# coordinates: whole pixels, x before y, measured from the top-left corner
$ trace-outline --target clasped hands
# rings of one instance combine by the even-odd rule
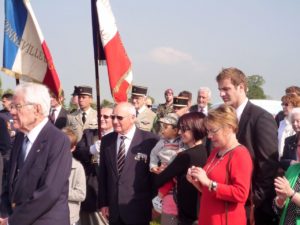
[[[206,186],[208,187],[210,185],[211,181],[207,176],[206,171],[200,167],[193,166],[188,169],[186,177],[189,182],[196,186],[199,186],[199,182],[201,186]]]
[[[275,178],[274,183],[276,194],[278,197],[284,201],[288,198],[292,196],[294,192],[294,191],[291,187],[288,180],[283,176],[284,177],[279,177]]]

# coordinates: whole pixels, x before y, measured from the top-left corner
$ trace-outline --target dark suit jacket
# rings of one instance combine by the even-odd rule
[[[18,156],[21,150],[24,137],[23,133],[18,134],[12,150],[8,190],[3,194],[2,199],[8,212],[10,211],[9,220],[9,225],[51,225],[55,224],[64,225],[69,225],[68,192],[68,179],[71,169],[71,161],[70,142],[67,136],[60,131],[49,121],[43,128],[36,139],[31,148],[20,172],[17,175],[17,162]]]
[[[283,154],[280,160],[280,165],[284,170],[288,170],[287,169],[290,165],[291,160],[297,160],[297,134],[290,136],[285,139],[285,143],[284,147]]]
[[[270,113],[248,101],[248,102],[241,116],[239,123],[239,129],[237,135],[237,137],[240,143],[247,147],[254,161],[254,168],[252,182],[253,202],[258,209],[261,205],[263,211],[265,209],[271,213],[269,206],[270,201],[273,196],[274,188],[273,182],[276,175],[279,163],[278,162],[278,151],[277,128],[275,120]],[[264,207],[264,204],[269,205]]]
[[[159,137],[149,132],[141,130],[137,128],[126,156],[125,164],[120,176],[118,175],[116,162],[117,158],[117,148],[116,144],[118,134],[115,132],[108,134],[102,138],[100,154],[100,189],[99,193],[100,201],[99,203],[100,207],[108,206],[110,215],[109,221],[113,222],[117,221],[119,216],[126,224],[134,224],[149,223],[151,216],[152,202],[151,204],[152,194],[152,181],[149,169],[150,152],[157,142]],[[145,154],[147,157],[146,161],[137,159],[137,153]]]
[[[66,127],[67,122],[67,118],[68,112],[66,109],[62,108],[61,109],[56,120],[55,121],[54,125],[59,129],[61,129],[65,127]]]
[[[94,144],[96,139],[98,139],[98,129],[85,129],[83,132],[82,138],[77,144],[76,149],[73,153],[74,158],[78,160],[83,166],[85,171],[86,179],[86,196],[85,200],[81,204],[81,211],[88,212],[95,212],[99,210],[98,201],[98,182],[97,173],[99,169],[99,163],[92,163],[92,154],[90,154],[90,146]]]
[[[5,120],[0,117],[0,195],[2,192],[2,187],[3,169],[4,165],[3,158],[2,156],[6,155],[6,154],[10,149],[11,147],[10,138],[6,124]]]

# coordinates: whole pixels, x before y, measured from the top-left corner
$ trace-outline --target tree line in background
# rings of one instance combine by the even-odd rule
[[[262,85],[263,86],[265,83],[265,81],[263,77],[259,75],[250,75],[252,76],[248,76],[248,90],[247,95],[249,99],[267,99],[266,93],[265,95]],[[4,93],[13,93],[13,91],[12,89],[8,89],[4,90],[2,87],[2,81],[0,77],[0,96],[1,98]],[[103,101],[102,99],[101,105],[102,107],[113,106],[113,102],[110,101],[106,99],[104,99]],[[64,102],[63,104],[66,108],[71,109],[73,108],[72,104],[70,103],[67,105],[66,106]],[[95,108],[96,108],[96,103],[93,103],[92,107]],[[154,98],[150,96],[150,97],[152,100],[154,104],[155,100]]]

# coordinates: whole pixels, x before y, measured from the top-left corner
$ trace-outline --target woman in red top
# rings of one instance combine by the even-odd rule
[[[188,171],[187,178],[202,194],[200,205],[199,225],[246,225],[246,214],[244,206],[249,194],[250,185],[253,166],[251,157],[246,147],[240,145],[236,138],[236,134],[238,126],[238,120],[235,111],[232,107],[226,105],[222,105],[217,108],[210,111],[205,119],[205,125],[210,139],[215,147],[207,161],[203,169],[199,167],[191,167]]]

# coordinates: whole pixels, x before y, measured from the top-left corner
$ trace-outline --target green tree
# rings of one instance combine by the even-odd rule
[[[266,96],[262,87],[265,82],[264,78],[262,76],[258,75],[250,75],[252,76],[248,76],[248,88],[247,97],[250,99],[266,99]]]

